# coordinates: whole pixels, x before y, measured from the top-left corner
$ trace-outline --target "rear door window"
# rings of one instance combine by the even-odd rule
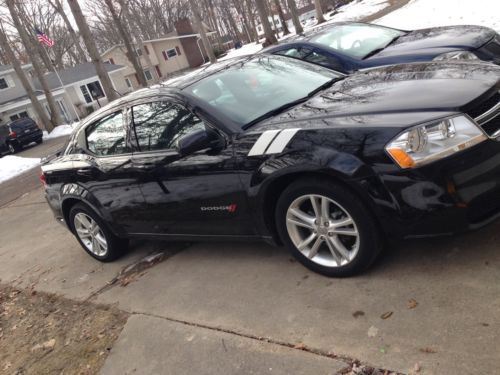
[[[285,49],[275,52],[275,54],[286,56],[303,60],[304,59],[312,52],[312,49],[304,47],[292,47],[294,48]]]
[[[120,111],[109,115],[101,119],[86,128],[86,135],[87,147],[89,151],[96,155],[101,156],[117,155],[131,152],[131,151],[126,142],[126,132],[124,124],[124,118],[123,113]]]
[[[323,66],[332,69],[337,70],[341,70],[342,66],[341,65],[336,58],[333,57],[328,54],[321,51],[315,50],[305,57],[304,60],[309,62]]]

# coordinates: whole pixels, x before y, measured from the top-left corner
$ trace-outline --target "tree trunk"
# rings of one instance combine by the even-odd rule
[[[314,0],[315,8],[316,12],[317,24],[320,24],[325,22],[325,18],[324,18],[322,9],[321,0]]]
[[[136,40],[138,48],[143,51],[143,55],[147,65],[150,69],[151,74],[155,83],[158,83],[160,79],[148,53],[146,51],[141,35],[140,28],[134,20],[129,11],[128,5],[126,4],[124,0],[118,0],[121,6],[124,17],[128,22],[130,29],[134,31],[132,33]],[[137,13],[134,18],[138,21]]]
[[[113,87],[111,80],[105,68],[96,46],[92,35],[88,25],[77,0],[67,0],[80,33],[83,39],[90,56],[91,60],[95,64],[96,71],[109,102],[111,102],[119,97]]]
[[[251,0],[246,0],[247,11],[249,15],[249,19],[251,26],[251,32],[252,32],[255,43],[257,43],[259,42],[259,38],[258,33],[256,29],[255,20],[254,14],[252,8]]]
[[[208,37],[204,28],[194,0],[189,0],[190,7],[192,12],[194,16],[195,22],[199,30],[200,34],[205,50],[208,55],[209,59],[212,64],[217,62],[215,55]]]
[[[280,20],[280,21],[282,24],[283,31],[283,35],[286,35],[290,34],[284,15],[284,13],[280,3],[280,0],[274,0],[274,3],[278,13]]]
[[[255,0],[259,16],[264,32],[266,39],[264,43],[266,46],[271,45],[277,43],[276,37],[272,29],[269,21],[265,1],[267,0]]]
[[[140,85],[144,87],[148,87],[147,81],[145,77],[144,71],[141,65],[139,56],[136,54],[136,50],[132,43],[130,39],[130,34],[121,20],[111,0],[104,0],[110,12],[116,27],[121,38],[123,40],[126,51],[127,58],[131,62],[133,66]]]
[[[30,48],[32,43],[28,34],[19,17],[18,12],[13,0],[7,0],[6,3],[13,21],[13,23],[19,34],[28,56],[30,60],[44,92],[51,116],[50,121],[52,128],[58,125],[62,122],[59,110],[53,97],[42,68],[32,48]],[[53,129],[46,129],[49,131]]]
[[[288,7],[291,15],[292,17],[292,21],[294,25],[296,34],[300,34],[303,33],[303,29],[302,25],[299,20],[297,6],[295,0],[287,0]]]
[[[85,53],[80,43],[80,40],[69,20],[62,4],[60,0],[48,0],[50,4],[58,13],[62,18],[66,26],[73,41],[79,57],[80,62],[86,62],[87,58]]]
[[[20,62],[15,55],[4,32],[2,27],[0,27],[0,46],[3,51],[2,57],[5,56],[7,60],[11,63],[27,94],[42,126],[45,130],[50,131],[52,130],[51,124],[49,119],[45,111],[42,106],[38,100],[34,91],[21,66]]]

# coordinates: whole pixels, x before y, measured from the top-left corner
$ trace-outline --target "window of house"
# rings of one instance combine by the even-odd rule
[[[180,105],[158,101],[134,106],[132,110],[133,114],[133,120],[138,144],[141,151],[151,151],[173,149],[179,139],[189,134],[206,128],[204,123],[196,116],[188,110]]]
[[[28,115],[27,111],[24,111],[17,113],[10,116],[10,120],[13,121],[17,120],[21,118],[25,118],[29,117],[29,113]]]
[[[0,89],[7,89],[9,86],[6,79],[2,77],[1,79],[0,77]]]
[[[139,48],[137,48],[135,52],[136,54],[136,56],[141,56],[143,55],[143,51]]]
[[[125,78],[125,81],[128,88],[132,88],[132,86],[131,82],[129,78]]]
[[[126,143],[125,131],[122,112],[120,111],[107,116],[89,126],[86,130],[87,148],[93,153],[100,156],[116,155],[131,152]]]
[[[180,51],[178,47],[170,49],[169,49],[162,52],[164,59],[167,60],[173,58],[174,58],[179,55],[180,55]]]
[[[144,74],[147,81],[148,79],[148,81],[153,79],[153,77],[150,70],[149,69],[145,69],[144,72]]]
[[[85,99],[86,103],[91,103],[95,100],[105,97],[105,96],[99,81],[95,81],[85,85],[81,85],[80,88],[83,95]]]

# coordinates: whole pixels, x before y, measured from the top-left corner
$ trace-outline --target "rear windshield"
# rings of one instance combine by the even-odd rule
[[[29,128],[36,127],[36,125],[32,119],[26,118],[22,118],[24,119],[17,120],[13,122],[9,125],[12,131],[24,130]]]

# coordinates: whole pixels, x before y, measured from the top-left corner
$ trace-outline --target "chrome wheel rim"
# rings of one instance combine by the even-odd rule
[[[99,226],[95,220],[85,213],[80,212],[75,215],[74,220],[74,225],[76,233],[81,241],[87,249],[90,252],[98,256],[103,256],[107,253],[108,247],[107,241],[102,230]]]
[[[9,144],[9,150],[11,153],[15,153],[15,149],[13,145],[11,144]]]
[[[313,262],[326,267],[340,267],[349,264],[356,256],[359,250],[360,242],[360,235],[355,221],[345,208],[330,198],[320,195],[307,194],[299,197],[292,202],[286,213],[286,225],[289,236],[296,248],[307,258]]]

